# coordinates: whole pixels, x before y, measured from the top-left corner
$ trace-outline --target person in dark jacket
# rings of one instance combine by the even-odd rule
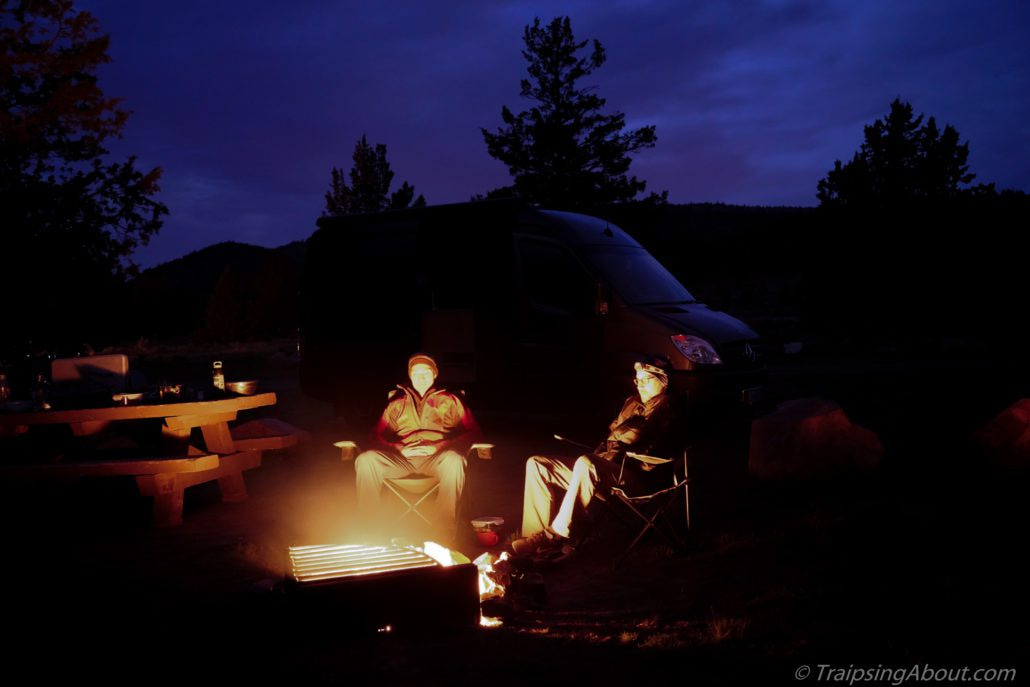
[[[436,502],[442,518],[453,524],[456,513],[456,505],[464,486],[466,464],[465,455],[479,434],[478,426],[472,414],[457,394],[434,386],[438,371],[436,363],[429,355],[418,353],[409,358],[408,369],[411,386],[399,385],[390,395],[387,405],[374,429],[373,440],[376,447],[361,453],[356,460],[356,484],[359,509],[366,513],[378,508],[383,480],[418,473],[435,476],[441,481]]]
[[[670,399],[667,394],[670,366],[669,361],[660,355],[634,364],[637,394],[626,399],[617,417],[610,425],[608,438],[597,447],[594,453],[578,457],[571,468],[560,460],[545,456],[534,456],[527,460],[521,538],[512,542],[512,549],[518,555],[532,554],[543,549],[560,547],[569,537],[572,521],[579,508],[587,508],[597,490],[620,484],[632,491],[633,487],[650,481],[648,473],[652,467],[634,460],[624,460],[626,451],[646,454],[662,446],[668,438],[672,418]],[[552,515],[555,490],[564,490],[557,512]]]

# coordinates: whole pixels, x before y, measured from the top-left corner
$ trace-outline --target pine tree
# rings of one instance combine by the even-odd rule
[[[425,198],[421,195],[414,199],[414,187],[405,181],[392,195],[389,191],[394,175],[386,158],[386,146],[382,144],[370,145],[364,133],[356,143],[353,154],[353,164],[349,174],[350,182],[348,186],[343,170],[334,167],[331,171],[330,190],[325,194],[326,206],[323,215],[334,216],[425,206]]]
[[[632,200],[646,188],[646,183],[628,174],[632,153],[654,146],[657,139],[654,125],[625,131],[625,115],[620,112],[604,114],[605,99],[597,95],[594,88],[578,83],[604,64],[606,56],[600,41],[575,41],[569,17],[557,17],[544,28],[538,18],[523,31],[524,56],[528,63],[529,79],[521,80],[521,96],[535,101],[536,105],[515,115],[505,105],[500,113],[505,126],[493,133],[481,128],[490,155],[507,165],[517,194],[528,200],[551,207],[586,207]],[[668,192],[651,195],[650,200],[664,201]],[[578,54],[589,45],[593,46],[588,56]]]
[[[948,124],[941,133],[932,116],[923,124],[924,115],[914,116],[911,104],[894,99],[887,116],[865,127],[865,140],[850,162],[843,164],[837,159],[833,168],[818,185],[817,197],[823,207],[896,208],[917,202],[953,199],[972,189],[962,188],[976,177],[968,171],[969,143],[960,144],[958,131]]]

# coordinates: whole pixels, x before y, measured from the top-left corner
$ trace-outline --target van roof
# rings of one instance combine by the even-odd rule
[[[319,229],[332,229],[358,225],[368,225],[434,218],[453,220],[462,217],[481,219],[486,216],[505,220],[505,225],[521,219],[520,229],[532,231],[534,227],[539,228],[541,234],[550,235],[572,245],[610,245],[639,246],[638,242],[619,227],[601,218],[579,213],[536,208],[522,199],[498,199],[438,205],[342,216],[322,217],[317,220]]]
[[[429,215],[466,214],[476,214],[483,213],[513,215],[525,210],[532,210],[533,206],[522,199],[510,198],[423,206],[394,210],[338,216],[321,216],[316,223],[319,227],[331,226],[343,224],[401,220]]]
[[[638,242],[620,228],[604,219],[579,213],[541,209],[537,211],[545,217],[549,218],[566,243],[578,245],[622,245],[639,246]]]

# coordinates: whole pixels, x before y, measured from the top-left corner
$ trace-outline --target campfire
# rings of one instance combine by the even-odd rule
[[[494,565],[506,558],[484,553],[473,562],[462,554],[432,542],[426,542],[422,547],[403,546],[325,545],[290,547],[286,588],[300,603],[311,602],[308,608],[337,606],[350,625],[373,627],[381,632],[384,628],[429,627],[460,628],[478,625],[488,627],[500,625],[500,620],[483,616],[480,610],[480,601],[504,596],[504,587],[497,582]]]

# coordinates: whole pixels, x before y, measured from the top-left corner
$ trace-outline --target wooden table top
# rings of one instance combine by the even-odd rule
[[[186,416],[198,416],[236,412],[241,410],[273,405],[277,402],[276,393],[269,392],[247,396],[238,396],[205,400],[193,400],[108,406],[96,408],[39,410],[24,412],[0,413],[0,427],[12,427],[49,424],[72,424]]]

